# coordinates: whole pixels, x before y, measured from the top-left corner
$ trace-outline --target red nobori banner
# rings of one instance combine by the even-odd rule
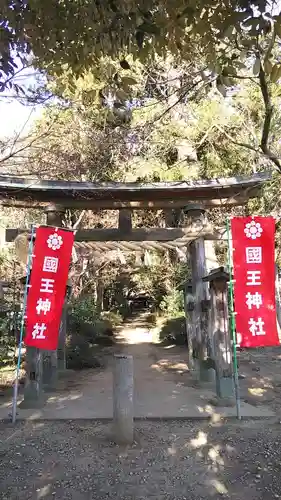
[[[31,346],[47,350],[55,350],[57,347],[62,310],[65,298],[66,287],[74,239],[74,233],[71,231],[50,227],[43,226],[37,229],[35,243],[33,250],[32,269],[27,300],[25,345]]]
[[[231,221],[231,225],[233,245],[234,300],[234,307],[236,315],[237,344],[242,347],[279,346],[276,319],[275,288],[275,265],[274,261],[275,245],[275,220],[271,217],[234,217]]]

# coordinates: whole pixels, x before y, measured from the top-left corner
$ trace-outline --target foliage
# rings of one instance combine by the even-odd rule
[[[160,305],[160,309],[170,318],[175,318],[182,314],[184,314],[184,301],[183,294],[182,290],[172,289],[168,294],[164,296],[163,300]]]
[[[66,344],[66,365],[68,369],[80,370],[84,369],[93,368],[98,368],[102,366],[100,359],[97,355],[96,348],[89,344],[88,340],[84,337],[79,334],[71,334],[68,338]]]
[[[73,300],[69,312],[69,330],[73,333],[78,333],[86,339],[90,344],[112,344],[113,342],[112,338],[114,329],[118,323],[118,315],[106,316],[102,316],[98,313],[96,305],[92,297],[88,296],[84,297],[79,297]]]
[[[177,317],[168,318],[165,322],[161,329],[159,334],[159,338],[163,344],[168,345],[173,344],[180,345],[184,345],[187,343],[186,326],[186,321],[184,316],[179,316]]]
[[[66,352],[67,368],[78,370],[89,368],[96,368],[102,366],[102,363],[97,346],[111,346],[113,342],[114,329],[120,324],[121,320],[120,315],[112,313],[106,313],[101,316],[98,315],[96,305],[92,297],[87,296],[74,299],[72,300],[68,318],[68,334],[66,346]]]
[[[122,324],[123,320],[123,319],[120,313],[118,312],[108,311],[104,311],[102,314],[102,319],[109,322],[112,326],[113,330],[114,329]]]
[[[91,296],[86,296],[84,297],[78,297],[77,299],[73,298],[69,308],[69,312],[72,317],[74,321],[92,324],[94,319],[97,317],[96,304]]]
[[[11,330],[11,322],[9,317],[5,315],[5,316],[0,317],[0,362],[1,366],[13,364],[16,344],[15,336]]]
[[[182,60],[191,60],[194,54],[203,53],[210,64],[220,64],[221,59],[232,57],[235,49],[240,46],[244,51],[256,45],[258,35],[263,38],[271,29],[271,23],[276,26],[275,31],[278,36],[280,20],[278,15],[270,17],[273,2],[262,0],[235,0],[218,2],[190,0],[184,3],[179,0],[167,0],[163,2],[143,0],[139,1],[108,0],[104,2],[96,1],[53,1],[47,2],[35,0],[20,1],[4,0],[2,11],[2,71],[9,76],[14,70],[13,50],[26,54],[32,50],[39,62],[53,72],[59,72],[66,65],[78,73],[91,66],[104,54],[119,58],[122,68],[129,67],[124,57],[128,52],[145,60],[153,58],[157,54],[164,56],[169,52]]]

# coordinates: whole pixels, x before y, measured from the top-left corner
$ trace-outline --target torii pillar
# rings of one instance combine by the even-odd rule
[[[208,285],[202,279],[207,273],[205,246],[204,238],[200,236],[200,231],[203,230],[206,223],[205,210],[202,206],[195,204],[189,204],[184,209],[184,213],[188,216],[190,225],[198,229],[198,238],[191,242],[189,247],[190,257],[192,290],[194,298],[194,307],[192,313],[192,319],[194,335],[193,342],[193,351],[194,363],[197,374],[197,378],[201,380],[205,380],[204,365],[204,361],[207,357],[208,349],[208,311],[206,306],[209,302],[209,294]]]
[[[58,370],[65,367],[65,324],[66,316],[63,311],[62,317],[62,321],[60,329],[59,342],[58,349],[55,351],[43,351],[43,383],[44,391],[48,392],[56,389],[58,376]],[[50,205],[45,209],[46,217],[46,221],[48,226],[58,227],[58,228],[62,227],[62,223],[65,209],[59,205]]]

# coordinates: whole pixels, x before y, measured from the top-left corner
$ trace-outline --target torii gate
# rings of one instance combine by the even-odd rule
[[[182,247],[188,247],[192,276],[192,293],[194,300],[191,317],[186,313],[187,330],[190,334],[189,342],[191,350],[191,336],[193,340],[193,354],[201,366],[206,354],[206,340],[220,332],[221,340],[213,343],[213,355],[217,373],[230,375],[231,365],[229,358],[220,356],[218,350],[222,344],[230,346],[230,338],[225,317],[227,305],[227,276],[221,270],[208,277],[208,273],[216,263],[212,240],[224,239],[223,228],[215,230],[204,215],[206,209],[219,208],[228,208],[245,204],[249,199],[259,195],[264,184],[271,179],[271,173],[263,172],[247,177],[237,177],[206,180],[153,183],[97,183],[30,179],[26,178],[0,177],[0,205],[5,206],[23,208],[36,208],[45,211],[48,225],[61,226],[65,210],[70,208],[93,210],[100,209],[119,210],[119,228],[109,229],[90,229],[78,230],[76,234],[76,246],[102,251],[115,250],[166,249]],[[157,210],[161,209],[169,213],[172,209],[183,210],[187,216],[187,227],[146,228],[138,229],[132,227],[132,211],[137,209]],[[34,391],[27,391],[33,403],[41,398],[37,388],[41,386],[37,379],[41,376],[38,367],[34,370],[30,368],[28,381],[30,388],[35,378]],[[48,385],[54,388],[57,370],[56,353],[46,353],[47,357],[52,358],[49,371],[46,375]],[[19,233],[27,230],[10,228],[6,230],[5,238],[7,242],[13,241]],[[185,291],[186,310],[191,309],[188,303],[188,290],[186,286]],[[216,293],[216,282],[219,286],[220,294]],[[208,306],[212,309],[209,315]],[[201,373],[204,378],[203,369]]]

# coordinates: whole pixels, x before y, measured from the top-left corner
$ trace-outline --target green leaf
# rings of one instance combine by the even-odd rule
[[[124,60],[119,61],[119,63],[122,69],[126,70],[130,69],[130,64],[125,60],[127,59],[122,59]]]
[[[231,87],[233,84],[233,79],[230,78],[226,76],[221,76],[221,84],[227,87]]]
[[[258,56],[255,60],[253,67],[253,73],[256,77],[259,74],[261,66],[260,58]]]
[[[121,85],[125,86],[126,88],[126,86],[130,86],[134,85],[138,83],[134,78],[128,77],[123,77],[121,80]]]
[[[279,21],[275,21],[277,22],[274,25],[274,30],[276,35],[280,38],[281,38],[281,23],[280,25]]]
[[[270,60],[269,59],[265,59],[264,64],[264,70],[266,74],[270,75],[272,70],[273,66]]]
[[[243,23],[243,27],[249,27],[256,28],[258,27],[260,23],[260,19],[258,18],[251,18],[247,20]]]
[[[272,83],[276,83],[279,79],[281,76],[281,66],[279,64],[275,64],[272,69],[270,76],[270,79]]]
[[[231,36],[233,32],[233,25],[229,25],[222,34],[222,38],[227,38],[231,37]]]
[[[128,95],[124,90],[120,89],[116,91],[116,95],[119,100],[123,101],[127,99],[128,99]]]
[[[139,25],[139,30],[140,30],[146,33],[150,34],[154,34],[159,35],[160,33],[160,28],[155,24],[144,22],[140,27]]]
[[[225,85],[224,85],[221,83],[217,83],[217,89],[223,97],[226,97],[227,93],[227,89],[226,89]]]

